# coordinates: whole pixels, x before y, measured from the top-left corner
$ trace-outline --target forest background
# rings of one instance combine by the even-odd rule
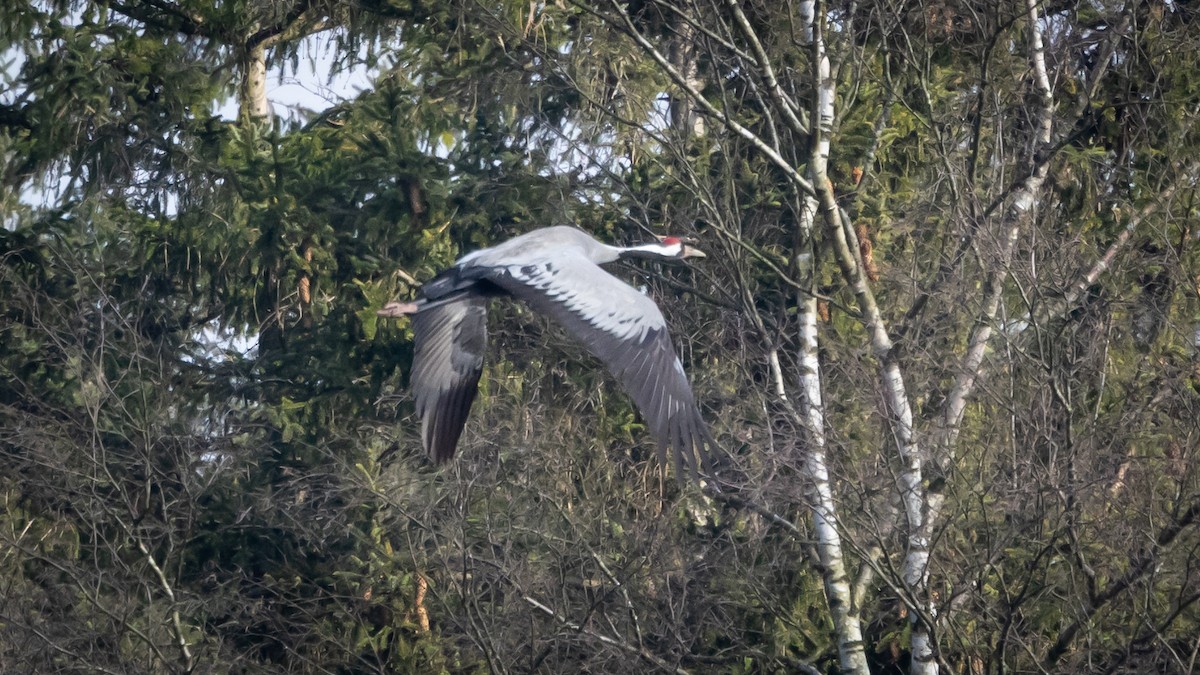
[[[1200,19],[1191,2],[934,0],[902,1],[635,0],[532,2],[385,0],[16,0],[0,7],[0,295],[0,671],[45,673],[768,672],[844,673],[1192,672],[1200,659],[1200,234],[1197,222]],[[423,457],[404,383],[412,357],[409,326],[373,314],[467,251],[534,228],[563,222],[623,244],[666,233],[696,237],[710,257],[691,267],[630,266],[617,272],[662,305],[703,411],[728,458],[722,490],[663,480],[645,431],[624,393],[563,332],[523,307],[498,307],[480,397],[454,464],[438,470]],[[305,69],[308,58],[330,73],[362,76],[361,94],[314,110],[274,108],[269,81]]]

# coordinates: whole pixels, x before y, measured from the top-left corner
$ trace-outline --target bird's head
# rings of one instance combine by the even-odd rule
[[[707,254],[692,246],[694,239],[672,236],[662,236],[658,238],[658,246],[663,257],[680,259],[693,258],[705,258]]]
[[[680,262],[690,258],[704,258],[706,254],[693,246],[694,241],[688,238],[673,236],[656,236],[657,241],[635,246],[626,247],[602,245],[606,258],[597,261],[602,264],[606,262],[614,262],[620,259],[645,259],[663,262]]]
[[[673,236],[659,236],[657,242],[626,248],[615,248],[621,258],[642,258],[663,261],[681,261],[688,258],[699,258],[706,257],[704,253],[692,246],[692,240],[685,238]]]

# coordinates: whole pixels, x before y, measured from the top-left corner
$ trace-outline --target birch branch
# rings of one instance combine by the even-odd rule
[[[195,661],[184,631],[178,606],[173,588],[163,571],[143,541],[140,538],[136,539],[138,548],[155,574],[167,598],[171,605],[172,627],[184,664],[184,673],[191,673],[195,666]]]
[[[984,304],[974,323],[959,373],[939,415],[932,445],[934,465],[942,474],[948,471],[953,463],[966,405],[981,375],[987,346],[993,334],[996,318],[1015,247],[1022,231],[1030,220],[1048,172],[1048,162],[1038,160],[1042,150],[1049,147],[1052,141],[1053,97],[1046,65],[1043,40],[1037,7],[1039,0],[1026,0],[1028,31],[1029,56],[1039,102],[1037,110],[1037,132],[1029,159],[1033,166],[1013,197],[1004,217],[1002,229],[1005,233],[994,266],[984,282]],[[945,499],[944,491],[936,490],[927,494],[925,520],[922,525],[923,539],[929,541],[938,522]],[[920,672],[937,673],[937,666],[931,661],[926,661]],[[918,647],[914,644],[914,673],[918,671],[916,653]],[[916,639],[916,629],[914,625],[914,643]]]
[[[1036,317],[1036,323],[1043,325],[1064,316],[1076,306],[1080,298],[1113,264],[1117,256],[1146,219],[1159,211],[1162,206],[1174,196],[1182,184],[1194,183],[1196,174],[1200,169],[1200,162],[1191,162],[1178,172],[1174,180],[1131,218],[1114,241],[1108,246],[1104,253],[1093,265],[1059,300]],[[1027,312],[1022,317],[1008,326],[1006,332],[1010,337],[1019,334],[1028,328],[1035,319],[1032,312]]]
[[[708,101],[635,26],[631,18],[622,6],[614,0],[611,4],[622,22],[618,24],[609,17],[597,13],[584,5],[580,8],[595,14],[605,21],[621,29],[638,44],[686,95],[708,114],[730,130],[750,143],[774,164],[805,194],[816,194],[813,185],[800,174],[779,152],[751,130],[742,125]]]
[[[738,57],[750,62],[754,60],[750,55],[728,39],[716,33],[683,11],[673,3],[660,0],[654,0],[654,4],[661,10],[672,14],[692,28]]]
[[[935,447],[935,459],[944,468],[952,459],[966,405],[981,374],[987,345],[992,336],[1003,290],[1015,247],[1022,230],[1029,221],[1048,173],[1048,163],[1041,162],[1036,165],[1016,192],[1004,219],[1005,236],[995,264],[984,283],[984,304],[975,321],[958,375],[939,416]],[[1040,149],[1050,146],[1052,133],[1053,100],[1045,61],[1044,48],[1037,10],[1037,0],[1027,0],[1030,58],[1040,103],[1037,113],[1038,131],[1035,148]],[[931,519],[936,519],[937,509],[931,509]]]
[[[1044,668],[1052,671],[1057,663],[1067,652],[1079,631],[1085,627],[1095,614],[1102,609],[1117,596],[1133,587],[1135,583],[1156,569],[1161,552],[1168,547],[1185,531],[1200,519],[1200,501],[1191,503],[1190,507],[1162,529],[1154,541],[1152,549],[1134,561],[1130,569],[1122,576],[1114,581],[1102,592],[1090,601],[1075,621],[1064,629],[1044,657]]]

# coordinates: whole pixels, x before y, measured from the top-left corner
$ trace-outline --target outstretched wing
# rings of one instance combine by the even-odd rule
[[[667,448],[672,449],[677,475],[682,476],[684,466],[695,475],[698,457],[708,469],[714,442],[695,404],[694,396],[681,364],[674,351],[662,313],[654,302],[581,255],[560,256],[554,260],[491,268],[488,278],[494,283],[556,320],[603,362],[622,383],[638,407],[657,442],[659,459],[665,465]]]
[[[415,351],[410,385],[414,397],[416,410],[422,421],[422,437],[425,450],[437,463],[443,463],[453,456],[478,388],[487,341],[486,312],[487,298],[470,294],[459,299],[425,307],[412,316]]]

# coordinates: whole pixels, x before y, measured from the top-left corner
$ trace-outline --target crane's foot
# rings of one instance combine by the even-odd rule
[[[392,301],[388,303],[382,308],[375,313],[382,317],[397,317],[415,314],[419,308],[417,303]]]

